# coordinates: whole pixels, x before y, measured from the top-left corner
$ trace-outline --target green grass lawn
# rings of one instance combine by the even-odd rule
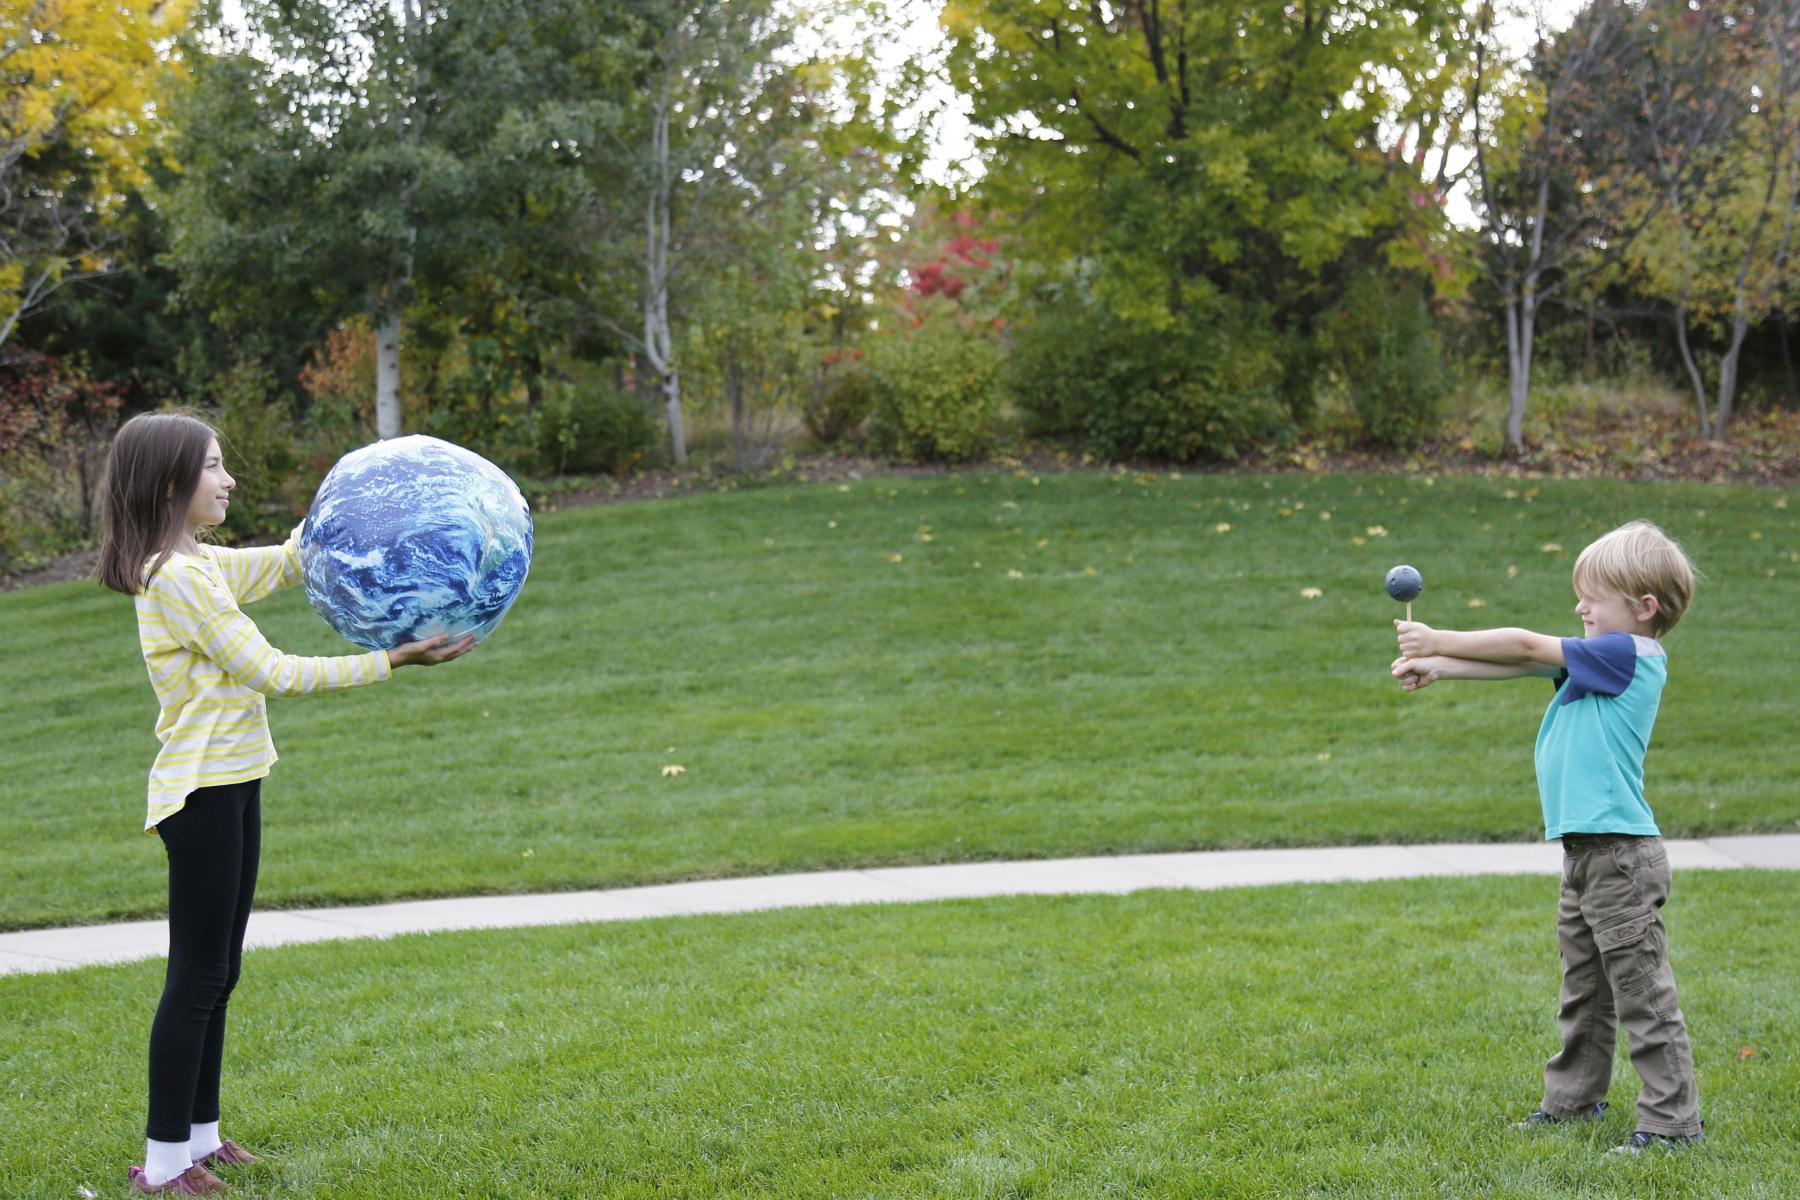
[[[1601,1153],[1630,1133],[1637,1080],[1620,1053],[1609,1116],[1599,1125],[1525,1136],[1508,1127],[1538,1103],[1542,1060],[1555,1049],[1555,880],[1502,878],[863,907],[348,943],[252,952],[232,1011],[224,1131],[270,1159],[231,1176],[239,1196],[440,1200],[444,1197],[1092,1198],[1675,1197],[1785,1200],[1800,1193],[1800,1144],[1793,1139],[1800,1001],[1791,980],[1800,952],[1800,877],[1776,872],[1682,872],[1669,911],[1672,951],[1693,1038],[1709,1143],[1686,1153],[1610,1162]],[[0,1124],[0,1189],[21,1199],[123,1194],[123,1169],[142,1153],[144,1037],[160,985],[160,964],[0,979],[0,1066],[10,1118]]]
[[[1686,541],[1709,580],[1671,640],[1671,677],[1649,766],[1651,801],[1670,836],[1795,829],[1794,682],[1800,662],[1800,507],[1784,493],[1735,487],[1472,479],[974,474],[787,487],[542,514],[530,583],[499,633],[470,659],[354,693],[270,704],[281,762],[265,786],[264,907],[422,896],[571,888],[838,866],[1217,847],[1530,838],[1541,832],[1529,749],[1550,690],[1543,682],[1443,685],[1408,698],[1387,678],[1397,607],[1380,588],[1387,567],[1407,560],[1427,578],[1418,617],[1449,626],[1516,624],[1575,634],[1569,566],[1586,540],[1632,516],[1652,517]],[[0,928],[158,913],[166,871],[158,842],[140,834],[155,709],[126,599],[70,583],[0,595],[6,714],[0,728],[0,818],[11,847],[0,864]],[[345,649],[294,590],[250,609],[277,646],[316,655]]]

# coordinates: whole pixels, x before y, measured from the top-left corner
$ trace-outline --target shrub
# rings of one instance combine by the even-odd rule
[[[289,414],[290,404],[265,366],[241,361],[215,383],[211,398],[216,411],[213,418],[228,470],[235,478],[232,519],[220,529],[220,539],[234,542],[285,535],[311,502],[311,479],[295,476],[300,459]]]
[[[537,426],[537,452],[541,468],[555,474],[616,473],[647,462],[660,444],[660,429],[647,407],[636,395],[590,378],[578,382],[559,381],[548,388]]]
[[[93,381],[82,365],[33,352],[11,351],[0,355],[0,573],[26,569],[92,542],[98,530],[98,494],[106,451],[120,414],[122,390],[116,385]]]
[[[834,444],[854,434],[868,419],[874,410],[877,397],[876,384],[869,370],[857,361],[835,363],[815,396],[803,406],[802,418],[808,432],[821,443]]]
[[[1405,449],[1422,443],[1436,431],[1448,385],[1443,350],[1421,289],[1383,272],[1368,270],[1352,281],[1339,305],[1321,323],[1319,346],[1343,381],[1366,441]]]
[[[434,375],[428,386],[428,412],[421,430],[481,454],[503,467],[516,467],[537,453],[538,428],[521,375],[521,366],[498,338],[485,335],[452,339],[434,365]]]
[[[1072,296],[1046,309],[1017,331],[1004,386],[1037,434],[1074,438],[1099,457],[1183,460],[1230,458],[1256,445],[1281,438],[1292,429],[1282,397],[1286,374],[1279,339],[1250,316],[1226,312],[1167,331],[1122,319],[1086,297]]]
[[[879,448],[908,461],[964,461],[980,456],[991,444],[998,418],[1000,349],[992,333],[943,306],[925,305],[917,323],[872,337],[865,352],[873,393],[872,432]]]

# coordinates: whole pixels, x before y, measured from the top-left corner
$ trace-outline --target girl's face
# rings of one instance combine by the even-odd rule
[[[215,438],[210,440],[203,461],[198,482],[189,503],[187,522],[190,532],[201,527],[213,527],[222,523],[228,510],[229,493],[235,486],[235,481],[224,468],[219,443]]]
[[[1650,620],[1658,610],[1658,602],[1654,596],[1629,597],[1591,586],[1576,589],[1577,600],[1576,611],[1583,623],[1584,637],[1593,637],[1604,633],[1621,632],[1650,636]]]

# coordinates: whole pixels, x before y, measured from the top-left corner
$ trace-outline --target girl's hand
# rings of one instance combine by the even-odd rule
[[[410,665],[434,666],[458,658],[474,649],[478,643],[473,634],[467,635],[458,642],[450,643],[448,634],[441,633],[428,638],[403,645],[387,652],[391,668],[397,668]]]
[[[1428,686],[1439,678],[1439,671],[1434,663],[1403,656],[1393,662],[1391,672],[1399,680],[1404,691],[1412,692]]]
[[[1435,642],[1436,631],[1424,623],[1396,619],[1394,623],[1398,634],[1398,648],[1402,658],[1418,659],[1431,656],[1439,652]]]

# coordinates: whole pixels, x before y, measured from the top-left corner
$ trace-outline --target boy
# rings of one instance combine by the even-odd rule
[[[1572,577],[1585,636],[1561,639],[1518,629],[1453,632],[1396,620],[1400,654],[1391,671],[1410,692],[1442,679],[1554,678],[1557,689],[1540,727],[1534,756],[1548,840],[1561,839],[1565,851],[1557,929],[1563,966],[1559,1019],[1563,1047],[1546,1065],[1542,1106],[1518,1124],[1527,1130],[1602,1116],[1611,1075],[1618,1020],[1625,1024],[1631,1060],[1642,1080],[1635,1133],[1612,1154],[1685,1146],[1703,1138],[1694,1071],[1659,912],[1671,885],[1668,859],[1643,791],[1643,762],[1666,676],[1666,656],[1659,639],[1679,621],[1692,595],[1696,573],[1681,547],[1656,525],[1639,520],[1608,533],[1581,551]]]

